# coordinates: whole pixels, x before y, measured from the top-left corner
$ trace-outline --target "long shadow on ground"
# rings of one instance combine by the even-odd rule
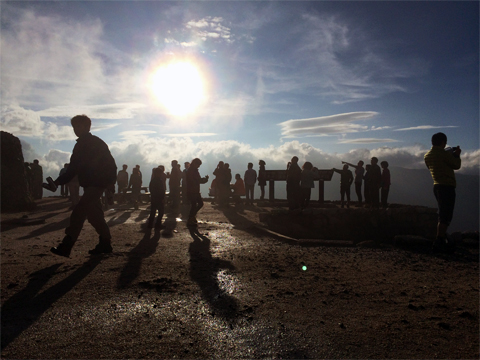
[[[27,329],[46,311],[58,300],[66,294],[91,273],[102,260],[103,256],[97,256],[91,258],[79,268],[66,278],[39,294],[38,293],[42,288],[55,274],[62,263],[56,264],[31,274],[29,281],[26,287],[14,295],[4,303],[1,309],[2,318],[1,325],[1,348],[2,350],[18,337],[21,333]]]
[[[160,232],[156,230],[154,234],[151,238],[151,229],[147,229],[144,236],[137,246],[130,251],[128,255],[128,260],[121,272],[117,282],[117,288],[125,288],[130,284],[137,278],[140,273],[142,263],[144,259],[154,254],[158,245],[158,242],[160,238]]]
[[[226,320],[231,320],[235,317],[239,307],[237,299],[225,292],[220,286],[217,275],[220,269],[225,269],[234,270],[234,266],[231,262],[212,257],[210,250],[210,244],[211,242],[209,238],[199,233],[197,229],[190,229],[190,233],[193,240],[189,247],[190,261],[190,276],[192,280],[198,284],[202,292],[202,296],[207,302],[211,308],[213,313]]]

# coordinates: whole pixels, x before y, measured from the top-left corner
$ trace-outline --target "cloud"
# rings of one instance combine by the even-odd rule
[[[228,43],[234,43],[234,37],[231,33],[231,29],[221,24],[225,20],[220,17],[214,17],[208,16],[204,18],[199,20],[192,20],[186,23],[186,28],[191,30],[194,34],[197,37],[206,42],[209,39],[214,39],[216,40],[221,39]]]
[[[338,143],[345,144],[366,144],[383,143],[394,142],[398,142],[398,140],[386,138],[359,138],[357,139],[346,139],[338,141]]]
[[[12,133],[16,136],[20,136],[38,138],[45,138],[50,141],[71,140],[76,138],[71,126],[60,126],[52,122],[46,122],[42,121],[38,113],[34,111],[25,109],[17,105],[6,105],[1,108],[0,128],[4,131]]]
[[[322,150],[310,144],[297,141],[286,142],[279,146],[273,146],[254,148],[247,144],[236,141],[204,141],[194,142],[191,138],[169,137],[158,137],[136,136],[109,143],[109,147],[118,165],[127,164],[130,168],[139,163],[146,178],[152,168],[162,164],[168,168],[171,160],[176,159],[181,164],[198,156],[203,163],[199,171],[203,175],[210,175],[211,179],[214,170],[220,160],[229,163],[233,174],[239,173],[243,176],[249,162],[253,162],[256,168],[259,160],[263,159],[267,164],[267,169],[274,170],[285,169],[288,161],[294,156],[298,156],[301,164],[308,160],[319,169],[329,169],[341,166],[341,160],[356,164],[361,159],[367,164],[371,157],[375,156],[382,161],[387,160],[391,166],[415,169],[426,169],[423,158],[428,149],[420,145],[405,147],[381,147],[374,149],[359,148],[345,153],[330,153]],[[63,164],[69,160],[69,153],[51,149],[48,154],[27,158],[26,152],[33,155],[32,149],[22,141],[25,160],[30,161],[37,157],[44,166],[44,176],[56,177]],[[480,150],[462,152],[462,167],[460,173],[478,175],[480,167]]]
[[[288,38],[291,45],[285,59],[279,60],[273,57],[264,61],[264,66],[269,69],[264,74],[267,93],[280,94],[288,91],[322,98],[334,104],[342,104],[378,98],[393,92],[405,92],[409,90],[405,85],[405,80],[424,75],[428,71],[425,61],[405,55],[391,56],[391,43],[369,33],[370,29],[352,23],[349,19],[326,12],[322,14],[311,12],[306,14],[300,6],[297,13],[284,14],[284,19],[296,17],[300,20],[293,23],[278,41],[284,43],[284,39]],[[282,46],[273,39],[268,47]],[[394,42],[395,38],[388,41]]]
[[[130,119],[134,118],[138,110],[145,108],[146,104],[130,102],[131,103],[120,103],[96,105],[72,106],[58,106],[41,110],[37,112],[40,116],[49,117],[68,117],[70,118],[78,114],[88,114],[89,118],[102,119]]]
[[[214,133],[185,133],[181,134],[164,134],[164,136],[173,137],[206,137],[215,136],[218,134]]]
[[[350,123],[357,121],[369,120],[378,115],[377,112],[370,111],[368,112],[355,112],[305,119],[299,119],[289,120],[278,124],[282,129],[282,136],[288,138],[303,136],[315,136],[338,134],[350,133],[368,130],[369,127]]]
[[[70,124],[69,120],[65,121],[65,125],[59,125],[52,121],[46,121],[41,118],[42,111],[37,112],[25,109],[17,105],[7,105],[2,107],[1,111],[0,126],[1,130],[15,134],[15,136],[20,136],[34,138],[44,138],[51,142],[66,140],[74,140],[76,137]],[[95,122],[91,129],[97,131],[108,130],[120,124],[104,124]],[[70,119],[72,113],[68,116]],[[81,114],[80,110],[78,113]]]
[[[137,111],[141,109],[145,91],[138,87],[139,71],[134,69],[134,59],[117,50],[104,40],[103,24],[97,19],[78,21],[53,15],[49,16],[16,7],[6,5],[2,10],[2,29],[1,48],[2,80],[0,86],[3,105],[14,105],[18,104],[24,108],[40,111],[39,115],[47,117],[70,117],[79,113],[87,113],[90,117],[109,119],[132,118]],[[131,100],[136,98],[142,101]],[[103,103],[108,105],[97,105]]]
[[[396,129],[392,131],[402,131],[419,130],[440,129],[443,128],[455,128],[459,126],[438,126],[426,125],[422,125],[420,126],[410,127],[406,128]]]

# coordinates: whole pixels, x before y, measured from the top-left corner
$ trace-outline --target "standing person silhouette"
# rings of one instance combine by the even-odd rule
[[[129,179],[127,169],[128,167],[125,163],[122,167],[122,170],[118,171],[117,178],[118,192],[123,203],[124,201],[124,190],[128,187]]]
[[[432,147],[424,156],[424,160],[426,165],[430,171],[434,183],[433,190],[438,206],[438,212],[437,235],[432,247],[434,251],[450,252],[454,251],[454,242],[448,240],[447,235],[447,230],[453,217],[456,195],[456,180],[454,170],[460,169],[461,165],[461,157],[460,159],[461,150],[459,146],[452,148],[446,148],[447,138],[445,134],[440,132],[433,135],[431,141]]]
[[[295,210],[300,208],[301,192],[300,188],[301,174],[301,170],[298,164],[298,156],[293,156],[291,161],[287,163],[287,175],[286,182],[287,198],[289,210]]]
[[[153,169],[152,178],[149,184],[151,203],[150,213],[149,217],[147,221],[147,227],[152,228],[155,222],[155,229],[159,230],[163,228],[162,222],[162,218],[164,214],[165,183],[164,183],[162,174],[164,170],[160,167],[158,167]],[[158,214],[156,222],[155,221],[155,217],[158,210]]]
[[[101,202],[101,196],[107,187],[116,183],[117,167],[107,145],[104,141],[90,133],[91,121],[86,115],[77,115],[71,119],[71,124],[78,139],[71,156],[69,165],[66,172],[54,181],[56,186],[66,184],[77,175],[79,183],[84,189],[83,195],[73,210],[70,217],[70,224],[65,230],[66,235],[58,246],[51,248],[51,252],[57,255],[69,257],[72,249],[82,229],[86,218],[99,235],[99,244],[93,249],[88,254],[112,253],[110,230],[105,220]]]
[[[60,186],[61,188],[61,196],[64,197],[69,197],[69,193],[68,184],[65,184]],[[60,171],[59,176],[63,175],[66,171],[68,166],[68,163],[65,163],[63,168]]]
[[[142,177],[140,172],[138,168],[136,166],[132,171],[129,182],[128,189],[131,189],[132,193],[132,201],[136,210],[138,209],[138,204],[140,196],[140,193],[142,185]]]
[[[371,203],[372,207],[376,208],[380,208],[380,202],[379,193],[381,185],[381,170],[378,164],[378,158],[372,156],[371,161],[371,166],[369,171],[370,175],[369,174],[370,186],[370,195]]]
[[[182,173],[179,167],[177,160],[171,160],[172,169],[169,178],[169,198],[172,205],[172,211],[177,211],[180,203],[180,186],[182,177]]]
[[[202,162],[199,158],[196,158],[191,161],[190,166],[187,171],[187,191],[188,199],[191,205],[187,226],[196,226],[197,222],[196,215],[203,206],[204,205],[203,200],[201,196],[200,189],[200,184],[203,184],[207,182],[209,178],[208,174],[203,178],[201,177],[198,169],[201,166]]]
[[[389,165],[387,161],[382,161],[380,165],[383,170],[382,169],[381,192],[381,204],[383,209],[387,208],[389,191],[391,183],[390,171],[388,168]]]
[[[363,202],[362,195],[362,184],[365,171],[364,167],[363,169],[364,162],[360,160],[357,165],[354,165],[350,163],[342,161],[343,164],[346,164],[355,168],[355,179],[354,177],[355,190],[358,200],[358,206],[361,207]]]
[[[259,165],[258,180],[258,184],[260,187],[261,192],[260,196],[260,200],[264,200],[265,195],[266,177],[266,171],[265,166],[266,164],[264,160],[259,160]]]
[[[253,168],[253,163],[248,163],[247,166],[247,170],[245,171],[244,178],[244,182],[246,190],[246,203],[252,205],[254,204],[253,199],[254,201],[254,189],[257,178],[257,174],[255,170]]]
[[[42,199],[43,195],[43,171],[42,166],[39,165],[39,160],[35,159],[31,165],[30,163],[30,167],[32,171],[33,184],[32,191],[34,199]]]
[[[349,208],[350,200],[350,188],[352,183],[354,179],[352,173],[348,168],[348,164],[344,164],[342,170],[340,170],[333,168],[333,170],[341,175],[340,187],[341,199],[341,207],[344,208],[344,204],[345,194],[347,199],[346,205],[348,209]]]
[[[187,204],[188,203],[187,194],[187,187],[186,174],[188,169],[190,165],[190,162],[185,162],[184,165],[184,169],[182,173],[182,202],[183,204]]]
[[[303,164],[301,175],[301,183],[300,181],[302,199],[301,197],[301,208],[302,210],[309,206],[311,195],[311,189],[315,187],[314,183],[315,177],[318,173],[318,169],[312,165],[312,163],[307,161]]]

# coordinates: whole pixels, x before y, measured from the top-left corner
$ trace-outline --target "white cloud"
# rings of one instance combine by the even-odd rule
[[[76,137],[69,123],[68,126],[59,126],[52,122],[46,122],[42,121],[38,113],[34,111],[25,109],[16,105],[11,105],[2,107],[0,122],[0,128],[4,131],[9,132],[17,136],[41,138],[45,138],[50,141],[69,140],[77,138]]]
[[[132,101],[135,97],[142,100],[146,97],[141,95],[143,90],[139,86],[139,73],[130,67],[133,63],[132,59],[115,49],[104,40],[103,25],[99,20],[79,21],[65,19],[57,16],[40,15],[34,11],[6,6],[2,9],[1,64],[2,81],[1,85],[2,104],[14,106],[18,104],[24,108],[40,111],[38,115],[57,117],[61,116],[70,117],[79,113],[86,113],[93,118],[115,119],[130,118],[143,106],[140,102]],[[97,105],[103,103],[108,105]]]
[[[315,147],[310,144],[297,141],[287,142],[279,146],[271,146],[260,148],[253,148],[247,144],[236,141],[205,141],[195,142],[190,138],[180,137],[149,137],[141,136],[131,137],[110,143],[109,147],[116,161],[117,165],[126,164],[131,168],[136,164],[140,165],[146,179],[152,168],[162,164],[169,168],[171,160],[176,159],[181,164],[196,157],[202,159],[203,164],[199,171],[203,175],[210,175],[211,179],[214,170],[220,160],[229,163],[233,174],[239,173],[243,176],[249,162],[253,162],[256,169],[259,160],[263,159],[267,164],[267,169],[274,170],[285,169],[288,161],[294,156],[298,156],[301,164],[308,160],[321,169],[328,169],[341,166],[341,160],[356,164],[360,160],[369,163],[371,157],[376,156],[380,161],[385,160],[389,162],[390,166],[417,169],[426,169],[423,158],[428,149],[420,145],[408,147],[381,147],[371,150],[364,148],[355,149],[345,153],[330,153]],[[44,156],[36,154],[23,142],[25,161],[33,161],[33,157],[28,159],[25,151],[39,159],[44,168],[44,176],[58,177],[58,172],[65,162],[68,162],[70,153],[52,150]],[[480,150],[462,152],[462,169],[458,172],[468,174],[479,174]]]
[[[164,136],[173,137],[206,137],[215,136],[218,134],[214,133],[181,133],[177,134],[164,134]]]
[[[421,125],[419,126],[411,127],[398,129],[392,130],[395,131],[402,131],[419,130],[440,129],[443,128],[455,128],[459,126],[439,126],[425,125]]]
[[[200,38],[201,40],[206,41],[209,39],[222,39],[229,43],[234,42],[234,37],[231,33],[231,29],[221,24],[225,20],[220,17],[214,17],[208,16],[204,18],[199,20],[192,20],[186,23],[186,28],[190,29],[196,37]]]
[[[58,106],[38,111],[38,115],[45,117],[68,117],[70,118],[78,114],[88,114],[89,117],[93,119],[133,119],[138,110],[145,108],[145,104],[130,102],[132,103],[117,103],[113,104],[91,105],[77,106],[79,105],[67,106]]]
[[[1,108],[0,129],[18,136],[34,138],[44,138],[51,142],[66,140],[73,140],[77,138],[74,133],[69,120],[64,121],[66,125],[59,125],[55,122],[42,120],[41,116],[44,112],[40,111],[36,112],[31,110],[27,110],[17,105],[6,105]],[[98,131],[110,129],[119,125],[94,122],[92,130]],[[60,111],[56,113],[59,117],[67,117]],[[69,119],[75,113],[71,113],[67,115]],[[47,111],[47,115],[53,115]],[[77,114],[82,114],[80,110]],[[91,112],[95,115],[94,111]]]
[[[368,127],[356,124],[351,124],[352,122],[368,120],[378,115],[378,113],[370,111],[371,112],[355,112],[305,119],[299,119],[289,120],[278,124],[282,129],[282,136],[287,137],[293,137],[319,135],[325,135],[349,133],[369,130]]]
[[[338,141],[338,143],[345,144],[366,144],[383,143],[394,142],[398,142],[398,140],[387,138],[359,138],[357,139],[345,139]]]

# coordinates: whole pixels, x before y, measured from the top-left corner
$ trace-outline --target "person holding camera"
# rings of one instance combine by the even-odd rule
[[[455,244],[447,238],[447,230],[453,216],[456,194],[455,190],[456,186],[456,182],[454,170],[460,169],[461,165],[461,161],[460,156],[461,150],[459,146],[452,148],[446,148],[447,140],[447,136],[440,132],[433,135],[431,141],[433,146],[424,156],[425,163],[430,171],[434,184],[433,190],[438,204],[438,215],[437,234],[433,246],[433,251],[450,252],[454,252]]]

